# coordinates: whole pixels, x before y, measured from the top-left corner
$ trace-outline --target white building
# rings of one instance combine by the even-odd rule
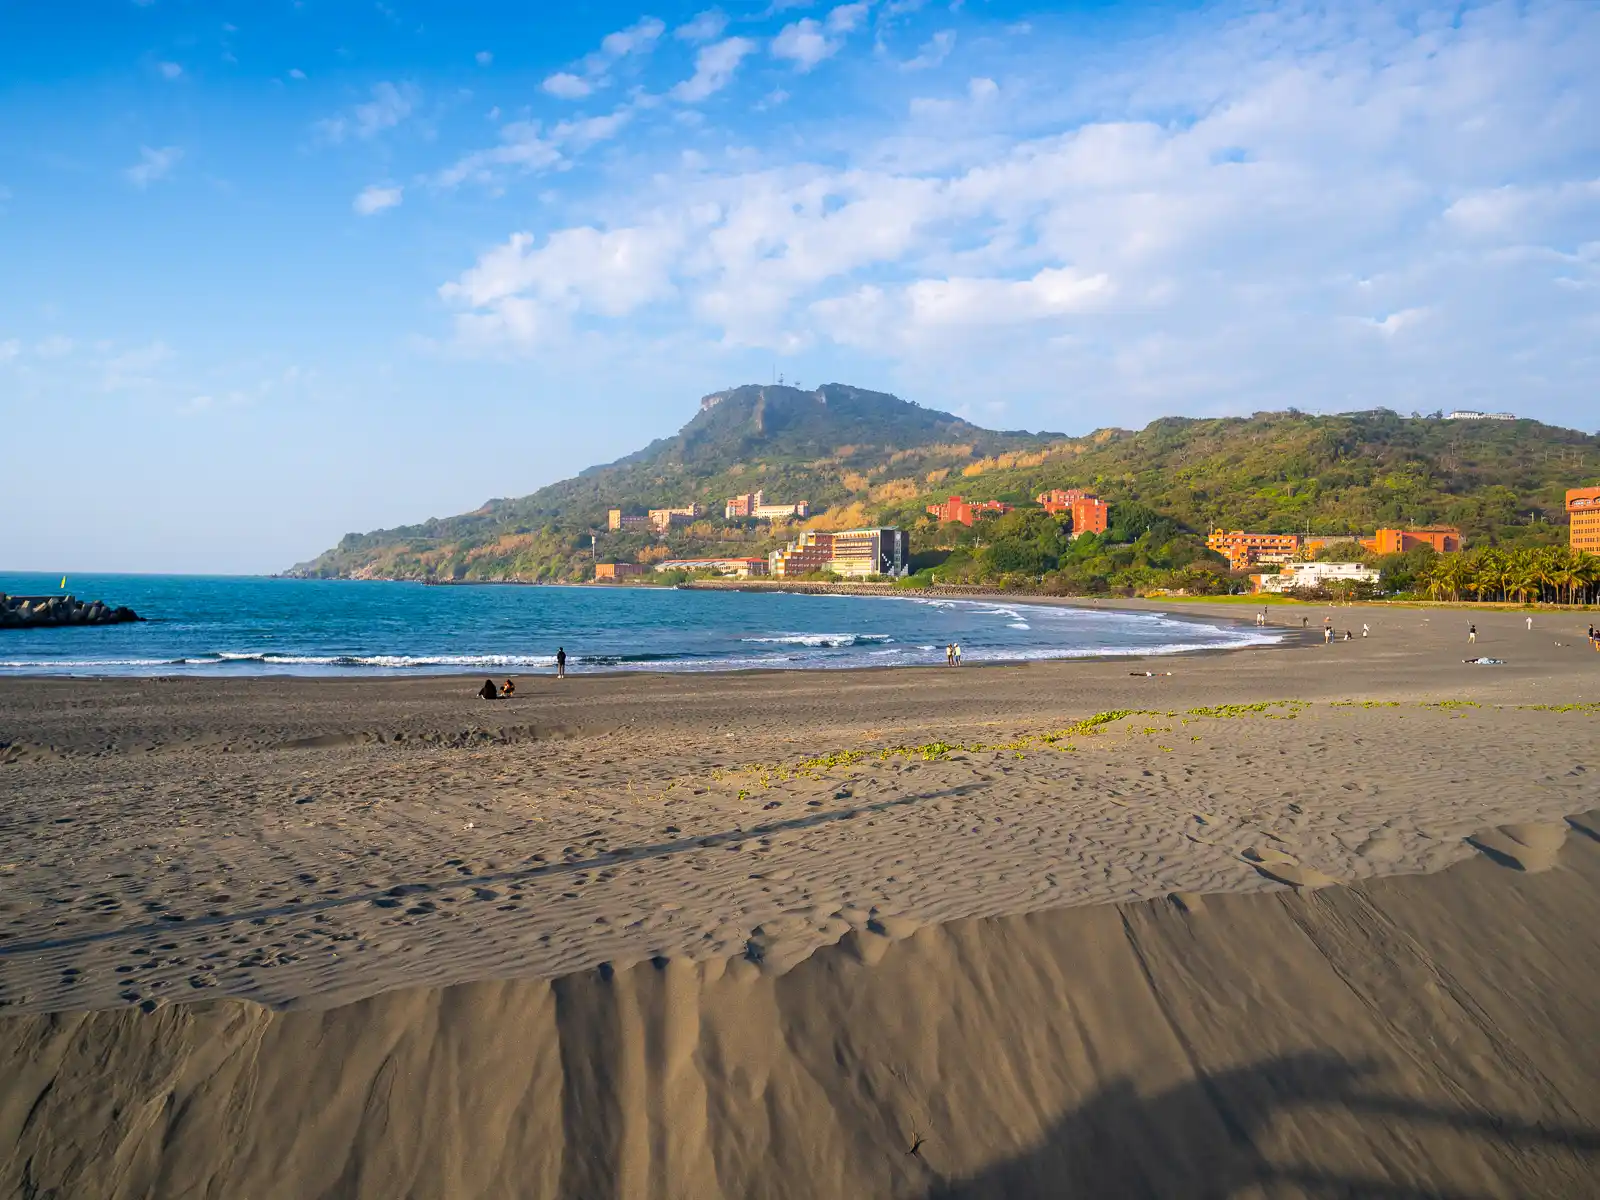
[[[1381,572],[1358,563],[1342,562],[1304,562],[1285,564],[1278,574],[1264,574],[1254,577],[1257,591],[1265,593],[1275,593],[1320,587],[1342,582],[1377,584]]]
[[[1517,420],[1514,414],[1506,413],[1488,413],[1472,410],[1457,410],[1448,414],[1446,419],[1455,420],[1487,420],[1508,421]]]

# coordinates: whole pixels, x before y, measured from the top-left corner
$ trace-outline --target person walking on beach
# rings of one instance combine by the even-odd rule
[[[1362,637],[1366,639],[1369,635],[1369,626],[1365,623],[1362,624]]]
[[[1532,629],[1533,619],[1531,615],[1526,617],[1526,625],[1527,631],[1531,632]]]
[[[955,644],[950,642],[947,646],[947,666],[951,667],[955,666]]]
[[[557,675],[558,679],[564,679],[565,677],[567,656],[564,647],[559,647],[556,656]]]
[[[1325,644],[1331,644],[1333,640],[1333,630],[1331,625],[1324,625],[1324,638]]]
[[[955,643],[953,647],[954,665],[958,667],[961,665],[962,652],[959,643]]]
[[[1307,628],[1309,619],[1307,615],[1302,615],[1302,629],[1304,630]]]
[[[1468,638],[1469,644],[1475,644],[1477,633],[1475,623],[1471,623],[1469,626],[1469,633]]]

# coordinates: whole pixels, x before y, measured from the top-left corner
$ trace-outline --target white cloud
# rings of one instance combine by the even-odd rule
[[[164,79],[171,81],[180,78],[184,73],[181,65],[175,62],[164,61],[157,64],[157,69]]]
[[[477,64],[481,66],[487,66],[492,64],[494,57],[493,53],[487,50],[481,50],[475,54],[474,58]]]
[[[370,101],[355,106],[348,115],[325,119],[318,122],[315,128],[327,142],[338,144],[350,137],[366,140],[397,126],[413,111],[418,96],[415,87],[384,81],[372,86]]]
[[[834,7],[829,13],[826,20],[826,27],[830,32],[839,33],[851,32],[860,26],[868,13],[869,5],[865,0],[858,0],[858,2],[845,4]]]
[[[652,17],[646,17],[627,28],[608,35],[602,40],[601,53],[608,58],[613,60],[650,49],[666,29],[662,20]]]
[[[11,361],[21,355],[21,342],[16,339],[8,339],[0,342],[0,363]]]
[[[478,263],[454,282],[443,285],[438,292],[444,301],[470,310],[457,318],[457,337],[467,345],[506,344],[525,347],[562,328],[568,316],[583,309],[615,318],[629,315],[644,306],[675,293],[668,269],[681,247],[682,231],[664,226],[601,231],[590,227],[562,230],[536,249],[533,235],[521,232],[479,258]]]
[[[594,85],[586,79],[568,72],[557,72],[545,78],[542,84],[543,90],[562,99],[578,99],[589,95],[594,89]]]
[[[822,25],[815,19],[805,18],[784,27],[771,42],[770,52],[775,57],[792,61],[801,73],[807,72],[839,50],[841,44],[824,36]]]
[[[74,348],[74,340],[63,335],[53,335],[37,343],[34,348],[35,354],[39,357],[49,359],[63,357],[71,353]]]
[[[906,70],[919,70],[933,68],[943,63],[955,45],[956,33],[952,30],[943,30],[935,33],[932,38],[921,46],[917,56],[903,63],[902,68]]]
[[[173,146],[156,149],[140,147],[141,161],[124,171],[124,175],[134,186],[142,189],[152,183],[165,177],[183,156],[182,148]]]
[[[307,77],[305,72],[298,68],[291,68],[288,72],[289,78],[299,81],[305,80]]]
[[[727,16],[717,9],[710,9],[697,14],[694,18],[680,26],[674,31],[677,38],[693,42],[706,42],[719,38],[729,22]]]
[[[701,48],[696,56],[694,76],[673,87],[671,96],[686,103],[698,103],[723,88],[730,82],[743,59],[758,49],[756,43],[750,39],[734,37]]]
[[[1537,0],[1527,6],[1428,10],[1280,8],[1184,15],[1149,39],[1068,46],[1042,31],[995,65],[1009,85],[974,76],[915,115],[959,119],[878,124],[883,108],[831,125],[818,163],[755,130],[720,156],[683,157],[677,170],[601,186],[584,225],[510,241],[445,287],[463,344],[559,347],[580,336],[639,346],[641,329],[717,347],[757,346],[879,360],[902,387],[946,402],[966,386],[1023,397],[1077,396],[1084,419],[1102,423],[1109,405],[1123,423],[1161,411],[1226,411],[1273,406],[1430,408],[1450,404],[1527,408],[1540,395],[1579,413],[1600,324],[1600,130],[1582,116],[1600,103],[1600,16]],[[795,21],[784,58],[802,68],[835,51],[823,21]],[[534,130],[548,162],[564,157],[553,130]],[[1051,74],[1070,48],[1073,72]],[[650,171],[682,148],[668,143]]]
[[[510,122],[500,127],[500,144],[465,155],[435,176],[433,181],[436,186],[452,188],[469,181],[487,185],[496,183],[507,170],[525,173],[555,168],[589,147],[615,137],[633,118],[634,106],[625,104],[608,114],[559,122],[547,130],[537,121]]]
[[[400,205],[403,198],[403,187],[396,185],[370,185],[361,191],[355,198],[352,204],[353,210],[359,215],[370,216]]]
[[[154,383],[156,371],[173,358],[173,351],[162,342],[156,341],[107,358],[102,364],[102,389],[109,392],[148,387]]]
[[[972,327],[977,325],[1012,324],[1078,312],[1102,301],[1111,292],[1111,280],[1104,273],[1086,276],[1069,268],[1047,268],[1026,279],[960,278],[921,280],[907,286],[906,293],[912,319],[919,325]]]
[[[586,56],[581,63],[581,72],[566,70],[553,73],[544,79],[542,86],[546,92],[563,99],[580,99],[611,83],[606,73],[620,61],[631,56],[647,53],[652,49],[665,31],[665,24],[657,18],[645,17],[629,27],[612,33],[603,38],[599,50]]]
[[[1377,318],[1366,319],[1363,323],[1385,337],[1392,338],[1405,329],[1413,326],[1427,315],[1428,310],[1424,308],[1408,308],[1391,313],[1381,319]]]

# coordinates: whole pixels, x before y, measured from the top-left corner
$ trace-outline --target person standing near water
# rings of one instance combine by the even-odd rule
[[[962,652],[959,643],[955,643],[952,648],[954,665],[958,667],[961,665]]]
[[[558,679],[565,679],[566,664],[567,656],[564,647],[559,647],[556,656],[557,675]]]

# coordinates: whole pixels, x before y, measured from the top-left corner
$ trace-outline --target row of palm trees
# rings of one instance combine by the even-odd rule
[[[1556,546],[1505,551],[1488,547],[1468,554],[1439,555],[1421,574],[1420,583],[1431,599],[1534,602],[1592,603],[1600,596],[1600,558],[1585,552],[1576,552]]]

